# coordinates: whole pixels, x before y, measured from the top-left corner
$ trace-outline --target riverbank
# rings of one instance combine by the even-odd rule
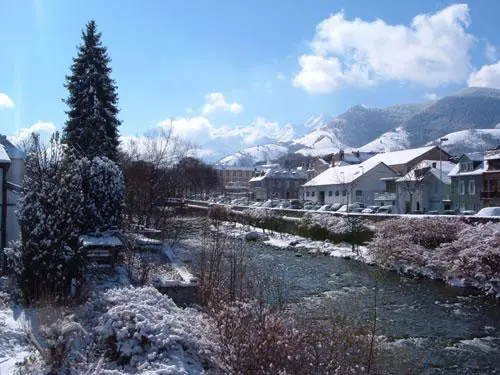
[[[400,218],[385,221],[374,225],[360,222],[359,226],[374,232],[373,239],[361,246],[341,242],[337,243],[327,240],[320,241],[294,234],[280,232],[261,228],[255,220],[251,226],[245,218],[244,223],[226,222],[224,232],[234,238],[243,238],[250,232],[261,233],[256,239],[276,248],[300,252],[305,252],[353,259],[411,276],[443,281],[454,287],[474,287],[489,295],[500,298],[500,223],[489,222],[472,225],[459,220],[451,221],[438,218],[422,218],[416,219]],[[333,236],[349,238],[347,234],[352,227],[352,223],[346,223],[340,218],[328,218],[320,215],[297,220],[296,226],[311,226],[323,228],[325,232],[330,232]]]

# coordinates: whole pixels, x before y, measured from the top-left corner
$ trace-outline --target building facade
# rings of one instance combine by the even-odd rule
[[[484,157],[484,153],[472,153],[462,155],[458,160],[457,164],[449,174],[451,181],[450,195],[453,209],[457,210],[461,212],[466,211],[477,211],[483,207],[483,203],[481,199],[484,185],[484,180],[483,175],[485,168]]]
[[[249,183],[250,179],[254,176],[258,169],[254,167],[221,166],[215,166],[221,189],[221,193],[231,196],[235,196],[248,195],[250,186]]]
[[[368,205],[374,205],[376,194],[384,191],[386,185],[381,179],[395,176],[395,172],[383,163],[370,163],[368,161],[360,164],[336,167],[332,167],[303,185],[301,199],[307,201],[324,204],[331,204],[335,203],[344,204],[348,204],[356,202]]]
[[[500,146],[495,149],[487,151],[484,157],[485,168],[483,175],[483,190],[481,193],[481,199],[484,207],[500,207]]]
[[[258,201],[262,201],[270,199],[299,199],[299,187],[307,181],[307,173],[302,168],[292,169],[283,169],[278,166],[280,165],[264,165],[262,171],[255,173],[258,174],[249,181],[250,187],[250,199]]]

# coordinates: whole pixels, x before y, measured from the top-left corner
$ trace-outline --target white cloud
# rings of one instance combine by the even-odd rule
[[[280,72],[280,74],[279,72],[276,76],[276,78],[279,80],[284,81],[286,78],[284,74]]]
[[[202,114],[207,115],[218,110],[226,112],[231,112],[237,114],[242,112],[244,108],[241,104],[237,103],[228,103],[225,98],[223,94],[219,92],[216,92],[205,95],[205,103],[202,109]]]
[[[8,138],[17,143],[22,143],[23,141],[28,139],[31,135],[33,133],[39,134],[42,140],[46,141],[56,130],[56,126],[51,122],[47,122],[39,121],[27,128],[22,128],[17,131],[17,133]]]
[[[310,44],[312,52],[299,57],[300,72],[292,79],[295,86],[301,87],[310,92],[326,93],[348,86],[363,86],[372,85],[381,80],[392,80],[414,83],[432,87],[452,82],[459,82],[465,80],[471,71],[470,57],[469,52],[474,42],[474,37],[466,32],[469,22],[469,7],[465,4],[455,4],[433,14],[421,14],[414,17],[410,25],[390,25],[379,19],[369,23],[360,19],[346,20],[343,12],[334,14],[317,25],[315,38]]]
[[[427,100],[433,101],[438,99],[439,98],[437,94],[433,92],[428,92],[430,93],[425,93],[424,95],[424,99]]]
[[[490,62],[496,62],[498,57],[497,48],[489,42],[486,43],[485,52],[485,56],[489,63]]]
[[[221,140],[225,140],[229,143],[237,145],[239,142],[243,146],[255,145],[265,141],[274,140],[287,141],[292,139],[295,134],[293,127],[289,124],[282,126],[277,122],[268,120],[262,117],[258,117],[248,125],[244,125],[230,126],[226,125],[218,126],[212,124],[208,118],[203,116],[197,116],[195,117],[180,117],[161,121],[158,125],[166,129],[172,129],[173,134],[198,144],[206,143],[217,139]]]
[[[7,108],[12,108],[14,107],[14,103],[7,94],[3,93],[0,92],[0,109]]]
[[[468,86],[473,87],[483,87],[500,88],[500,59],[497,63],[489,65],[485,65],[477,71],[472,72],[468,80]]]

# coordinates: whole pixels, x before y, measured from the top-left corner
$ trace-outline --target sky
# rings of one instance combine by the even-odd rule
[[[260,0],[122,1],[0,0],[0,132],[20,140],[32,131],[48,134],[64,127],[66,106],[62,101],[67,95],[64,83],[86,22],[95,19],[111,59],[112,74],[118,88],[122,137],[136,137],[151,129],[172,124],[179,135],[198,143],[236,133],[241,134],[242,147],[258,144],[265,138],[289,138],[295,135],[288,124],[299,124],[320,113],[336,116],[355,104],[375,107],[437,99],[469,86],[500,87],[500,38],[496,15],[500,14],[500,0],[477,0],[461,3],[447,1],[351,0]]]

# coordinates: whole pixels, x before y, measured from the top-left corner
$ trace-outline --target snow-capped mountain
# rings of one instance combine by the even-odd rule
[[[396,105],[385,108],[372,108],[362,105],[357,105],[336,117],[331,119],[325,114],[309,118],[304,124],[295,127],[295,138],[288,142],[276,142],[282,153],[291,152],[311,156],[324,156],[337,152],[341,149],[379,152],[399,150],[412,147],[418,147],[431,143],[445,135],[450,140],[443,146],[453,154],[480,150],[495,147],[500,143],[498,136],[499,127],[494,125],[500,123],[500,90],[487,88],[468,88],[457,93],[434,101],[428,101],[421,103]],[[249,164],[253,159],[248,157],[244,157],[237,153],[228,157],[236,164],[240,159]],[[255,158],[260,161],[267,160],[268,156]],[[266,142],[266,147],[270,146],[272,142]],[[289,128],[288,135],[292,132]]]
[[[267,145],[256,146],[247,148],[223,158],[216,163],[217,165],[226,166],[252,166],[258,163],[275,160],[289,152],[289,148],[285,146],[276,144],[265,144]]]
[[[455,132],[447,134],[443,137],[448,139],[442,143],[442,147],[451,154],[468,153],[468,152],[485,151],[497,147],[500,143],[500,126],[497,125],[498,128],[492,129],[473,129]],[[427,144],[439,144],[439,138]]]

